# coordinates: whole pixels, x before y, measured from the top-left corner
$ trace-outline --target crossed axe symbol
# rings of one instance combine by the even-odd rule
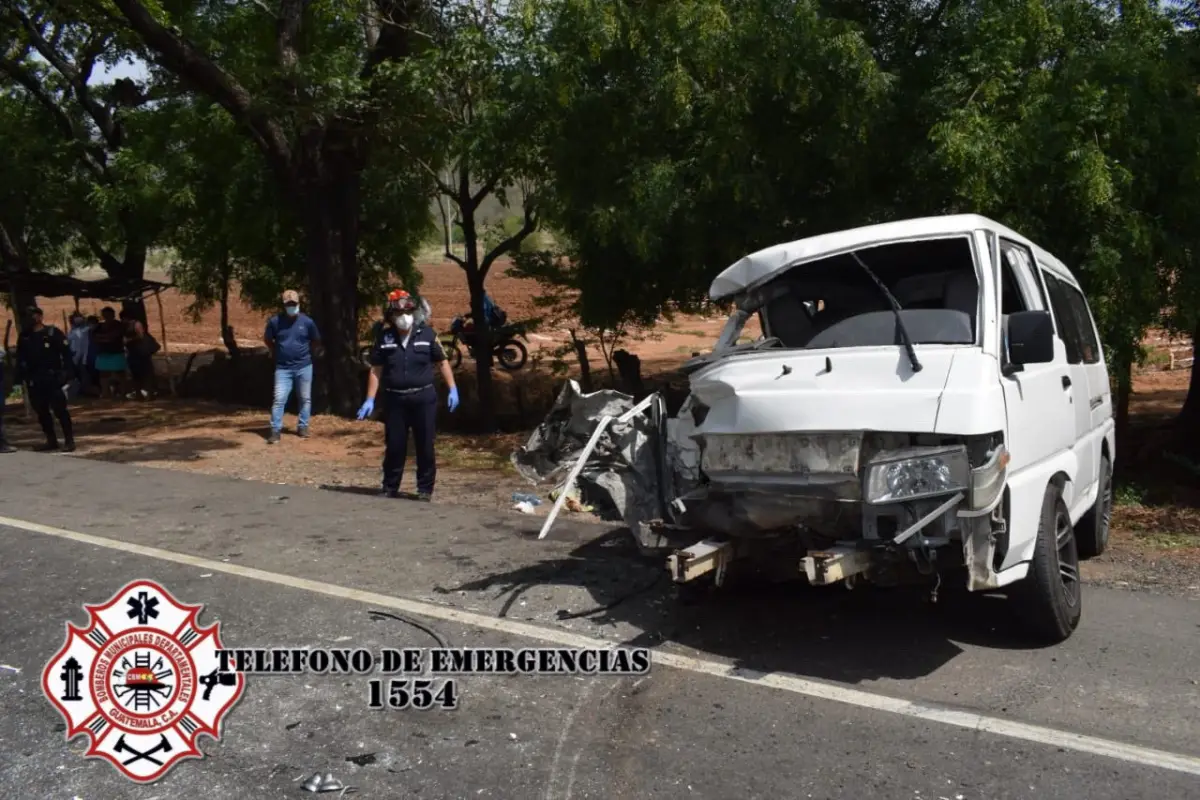
[[[122,763],[127,766],[140,760],[147,760],[162,767],[163,762],[151,756],[158,752],[170,752],[172,747],[167,737],[161,734],[159,743],[145,751],[140,751],[128,744],[125,740],[126,735],[122,734],[114,747],[114,751],[120,753],[127,752],[135,755]]]

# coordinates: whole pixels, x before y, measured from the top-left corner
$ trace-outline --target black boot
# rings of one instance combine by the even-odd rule
[[[33,447],[34,452],[50,452],[59,450],[59,445],[57,441],[47,441],[46,443]]]
[[[13,447],[10,443],[0,438],[0,454],[6,454],[13,453],[17,452],[17,448]]]

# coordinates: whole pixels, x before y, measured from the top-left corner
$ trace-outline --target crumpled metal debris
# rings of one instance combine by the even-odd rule
[[[353,791],[353,787],[347,786],[342,782],[333,776],[332,773],[327,773],[323,776],[319,773],[314,773],[300,788],[313,793],[318,793],[341,792],[343,795]]]
[[[699,448],[688,436],[696,429],[690,413],[681,413],[678,418],[667,418],[661,398],[655,394],[639,405],[628,395],[610,389],[584,394],[575,380],[567,380],[551,410],[523,447],[513,453],[512,462],[517,471],[533,485],[565,481],[602,419],[612,418],[585,462],[577,481],[578,489],[561,485],[549,495],[555,499],[565,490],[567,510],[595,510],[604,519],[621,519],[644,548],[655,548],[663,546],[656,534],[651,534],[647,523],[664,518],[670,500],[685,493],[699,481]],[[665,458],[661,468],[657,461],[661,449]],[[620,419],[631,411],[629,419]]]

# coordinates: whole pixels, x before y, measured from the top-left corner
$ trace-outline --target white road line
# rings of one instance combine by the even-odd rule
[[[1200,757],[1184,755],[1051,728],[920,703],[778,673],[762,673],[685,655],[653,651],[653,662],[664,666],[876,711],[881,711],[1054,747],[1111,758],[1120,761],[1200,776]],[[423,602],[370,592],[82,533],[0,516],[0,525],[151,558],[405,612],[409,614],[522,637],[559,646],[581,648],[612,648],[615,643],[554,628],[549,628]]]

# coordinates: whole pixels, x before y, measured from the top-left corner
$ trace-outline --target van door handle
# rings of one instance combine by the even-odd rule
[[[1072,384],[1070,377],[1065,374],[1062,378],[1062,385],[1064,390],[1069,389]]]

